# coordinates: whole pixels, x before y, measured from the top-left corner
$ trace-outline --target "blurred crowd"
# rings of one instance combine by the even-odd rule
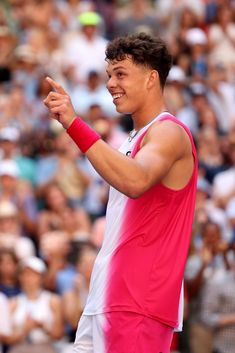
[[[82,312],[87,296],[91,271],[96,255],[102,243],[105,224],[105,213],[108,196],[108,186],[100,177],[56,121],[50,118],[42,101],[51,90],[44,78],[48,75],[63,85],[70,96],[78,114],[101,134],[102,138],[114,148],[118,148],[132,128],[131,118],[117,113],[105,86],[105,49],[107,42],[118,36],[142,31],[161,36],[166,41],[173,56],[173,66],[169,74],[165,90],[167,109],[190,128],[197,147],[199,162],[199,174],[196,205],[191,245],[185,273],[185,305],[183,333],[175,334],[171,352],[190,353],[235,353],[235,117],[235,1],[231,0],[132,0],[1,0],[0,7],[0,346],[0,351],[12,353],[71,353],[78,320]]]

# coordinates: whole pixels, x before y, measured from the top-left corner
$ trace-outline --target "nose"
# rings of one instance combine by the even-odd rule
[[[116,87],[116,81],[114,77],[112,76],[113,77],[109,77],[107,82],[106,85],[106,86],[109,91],[113,89],[112,88]]]

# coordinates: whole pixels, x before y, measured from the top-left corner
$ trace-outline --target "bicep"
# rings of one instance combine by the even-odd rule
[[[178,126],[172,126],[172,124],[166,124],[154,127],[145,137],[142,145],[139,151],[135,157],[136,162],[144,169],[145,173],[147,173],[150,186],[156,183],[161,181],[168,173],[173,165],[177,160],[181,158],[184,152],[182,134],[181,128],[178,128]]]

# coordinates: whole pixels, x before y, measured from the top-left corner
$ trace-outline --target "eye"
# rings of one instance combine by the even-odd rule
[[[122,72],[117,72],[117,76],[118,78],[122,78],[124,75],[124,73]]]

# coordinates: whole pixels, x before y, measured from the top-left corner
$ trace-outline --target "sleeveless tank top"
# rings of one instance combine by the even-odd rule
[[[13,313],[12,318],[13,326],[20,327],[25,324],[28,317],[30,317],[36,321],[44,323],[46,327],[50,328],[53,324],[53,313],[50,305],[51,297],[51,293],[45,290],[43,290],[40,294],[35,300],[31,300],[27,298],[25,294],[20,294],[16,297],[17,299],[17,305],[15,310]],[[51,341],[51,339],[42,328],[36,328],[31,330],[27,339],[30,343],[43,343]]]
[[[89,315],[114,311],[126,311],[135,312],[153,318],[178,330],[182,328],[183,298],[183,285],[184,270],[190,243],[191,232],[194,213],[197,177],[197,159],[195,146],[190,132],[187,127],[169,113],[162,113],[141,130],[131,141],[127,139],[120,148],[120,152],[134,158],[140,147],[141,142],[150,125],[157,120],[170,120],[183,127],[190,139],[192,147],[192,154],[194,158],[194,169],[191,177],[186,186],[179,190],[173,190],[160,183],[156,184],[139,197],[135,199],[129,198],[110,186],[110,193],[106,216],[106,226],[103,244],[95,262],[91,278],[90,290],[84,314]]]

